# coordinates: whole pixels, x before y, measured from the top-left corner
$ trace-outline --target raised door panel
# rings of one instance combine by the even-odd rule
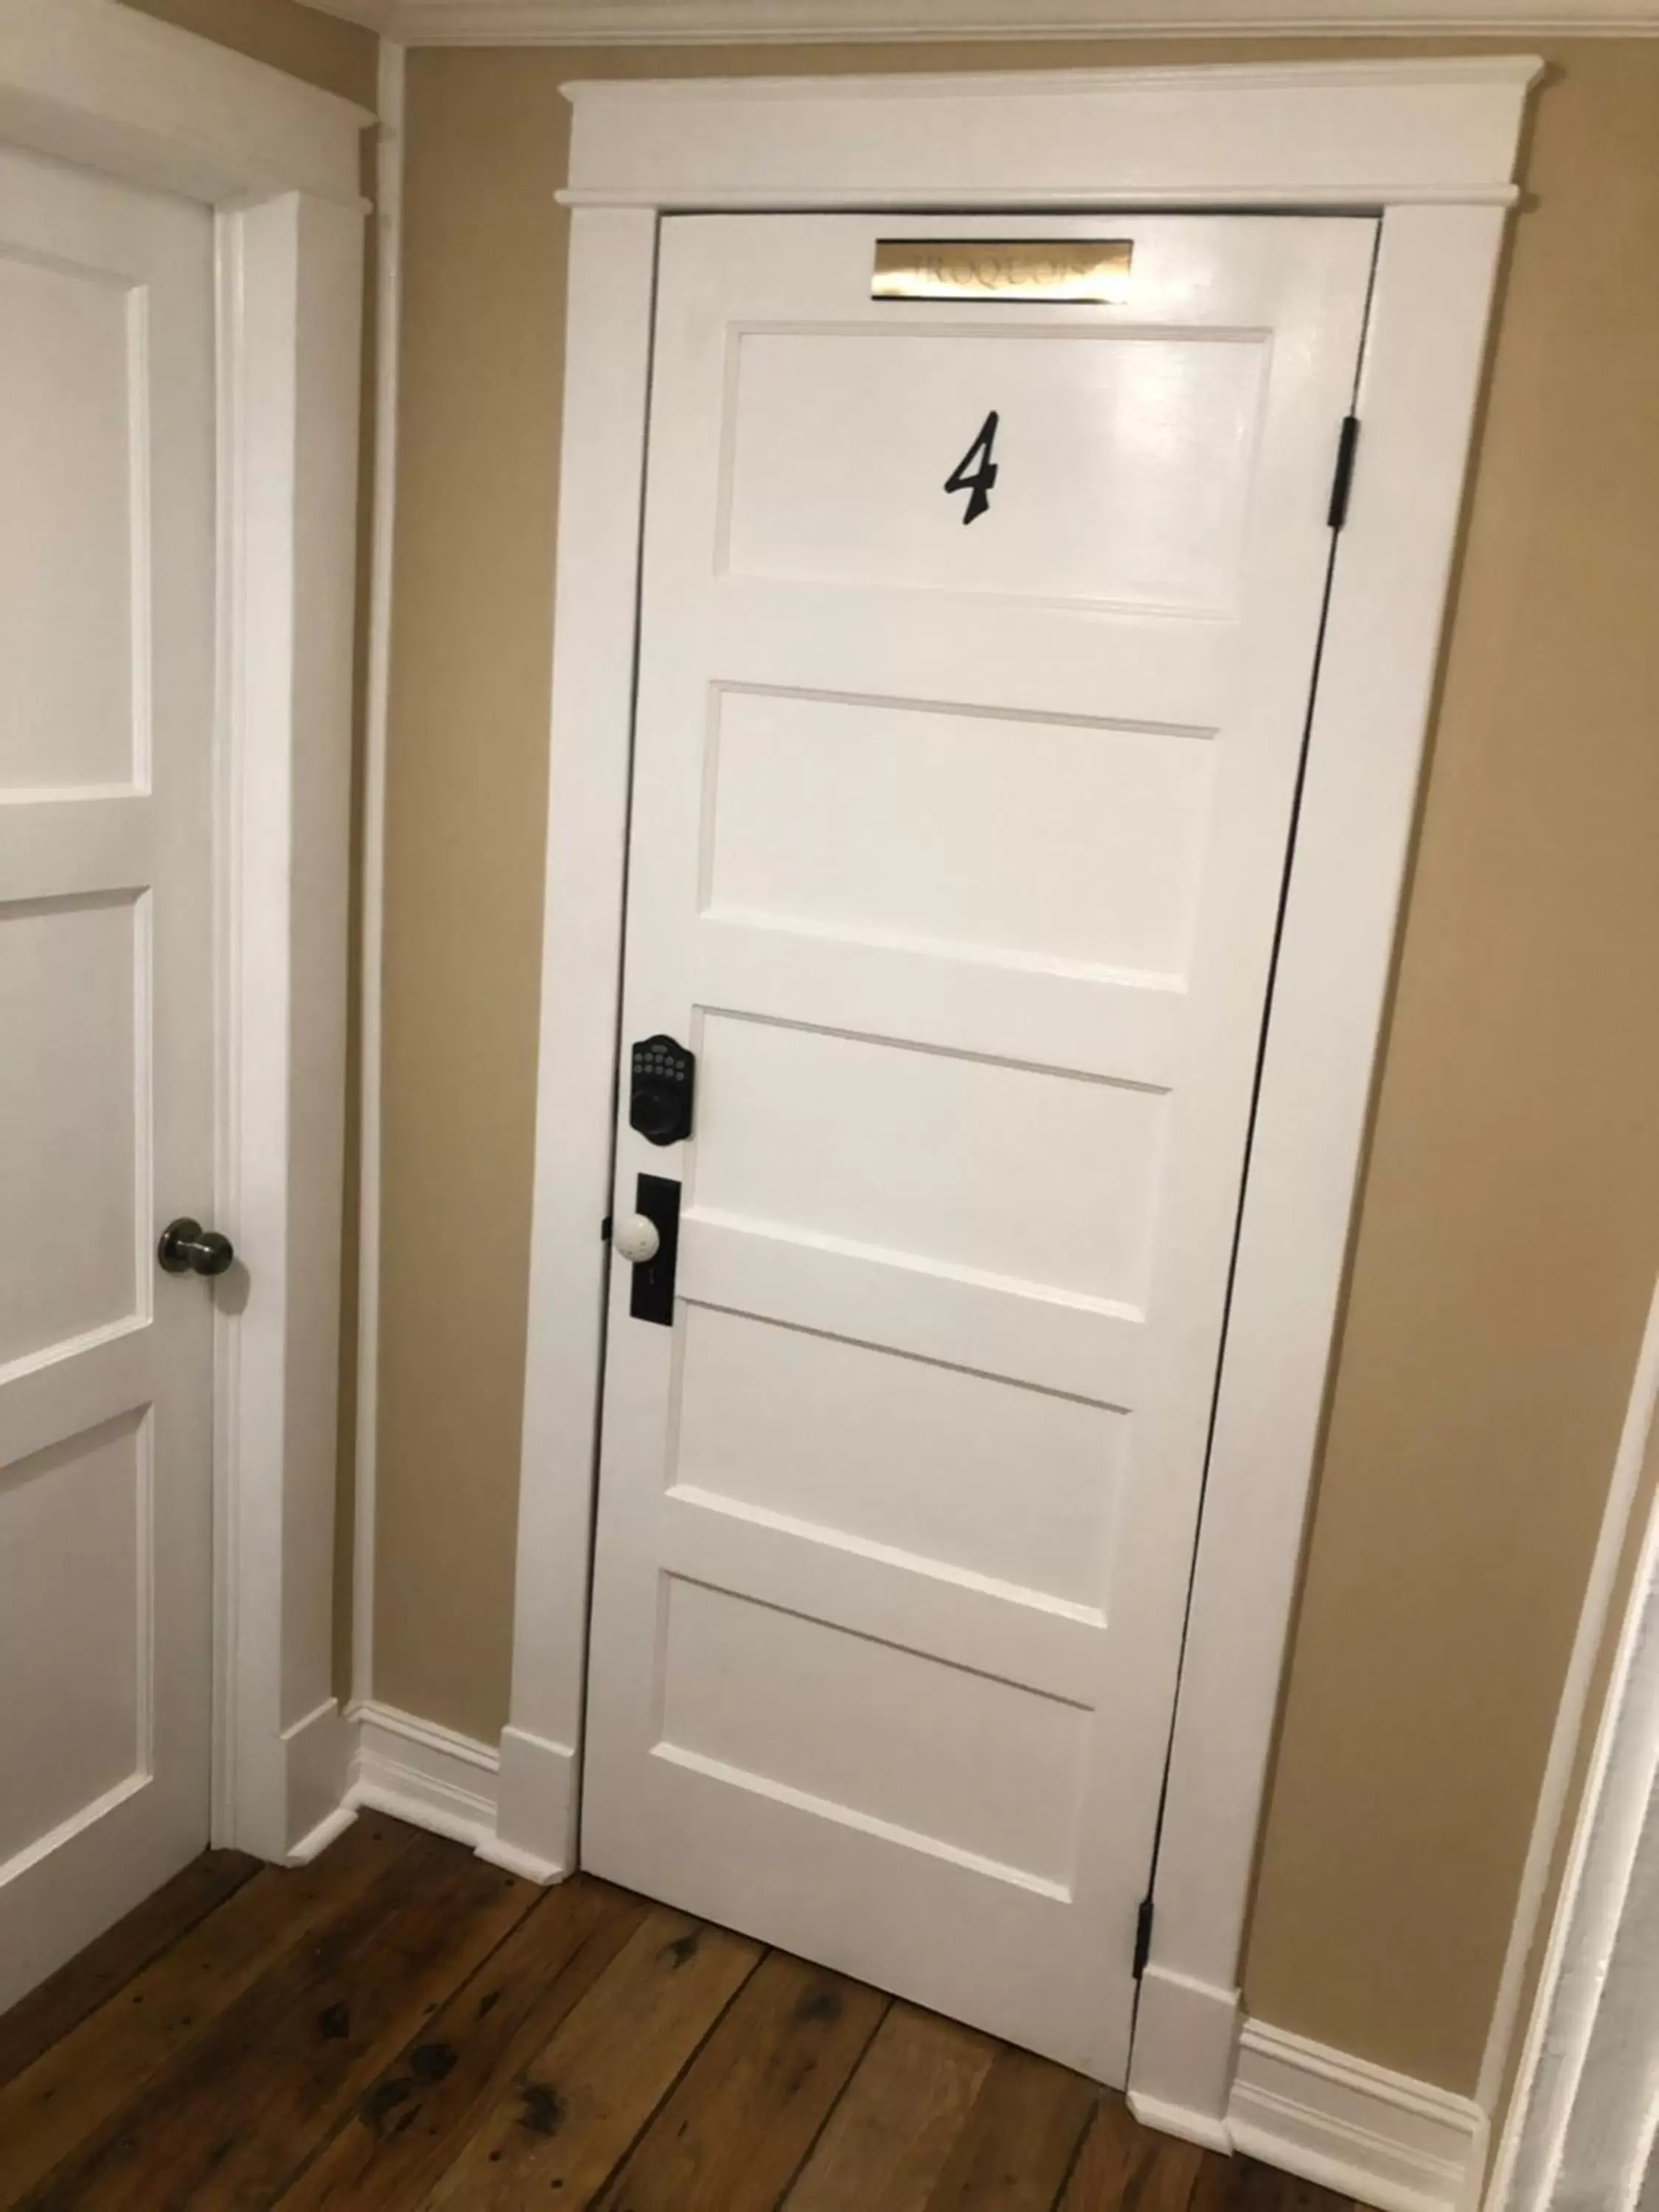
[[[39,260],[0,246],[0,479],[6,485],[7,526],[0,534],[0,661],[7,673],[0,708],[0,790],[131,785],[145,749],[148,539],[144,295],[108,271]]]
[[[660,1753],[807,1804],[838,1824],[892,1835],[908,1846],[994,1867],[999,1874],[1062,1887],[1071,1878],[1088,1727],[1083,1710],[1061,1699],[727,1591],[673,1576],[665,1584]]]
[[[152,1521],[150,1439],[146,1413],[125,1415],[12,1464],[0,1473],[0,1556],[5,1561],[0,1613],[0,1677],[9,1690],[0,1706],[0,1771],[9,1780],[0,1800],[0,1863],[16,1859],[45,1838],[143,1780],[150,1759],[149,1683],[152,1620],[147,1550]]]
[[[1127,1415],[1116,1408],[862,1343],[704,1305],[687,1304],[679,1322],[677,1429],[672,1444],[677,1490],[726,1501],[916,1564],[929,1563],[1089,1610],[1109,1582],[1115,1502],[1127,1443]],[[847,1449],[846,1408],[860,1408],[859,1449]]]
[[[718,920],[811,931],[838,940],[927,950],[1069,973],[1107,970],[1172,980],[1185,975],[1195,921],[1214,780],[1213,732],[1139,729],[1112,723],[732,690],[718,694],[711,737],[703,912]]]
[[[744,331],[734,337],[726,564],[735,574],[920,592],[937,591],[1221,613],[1233,602],[1266,350],[1261,334],[1192,333],[1178,336],[1018,328],[990,335],[937,307],[933,327],[896,333],[874,323],[849,332]],[[944,491],[994,416],[988,505],[969,521],[972,490]]]
[[[726,1222],[753,1222],[890,1255],[906,1265],[1037,1285],[1136,1310],[1146,1291],[1162,1125],[1158,1093],[1085,1076],[709,1012],[702,1021],[702,1141],[692,1191],[696,1208]]]
[[[0,1273],[0,1369],[137,1316],[141,1293],[139,1173],[148,1165],[148,1005],[150,962],[146,919],[140,896],[125,894],[0,904],[0,1033],[28,1047],[6,1054],[0,1070],[0,1243],[14,1258]]]

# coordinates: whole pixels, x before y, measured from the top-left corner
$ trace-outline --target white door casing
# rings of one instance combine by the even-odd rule
[[[211,771],[214,708],[214,276],[211,218],[200,207],[27,155],[0,151],[0,639],[7,683],[0,714],[0,2008],[206,1844],[209,1823],[212,1303],[205,1283],[157,1277],[154,1243],[167,1218],[210,1209],[214,1184]]]
[[[574,1854],[595,1427],[607,1272],[594,1212],[604,1210],[611,1146],[649,339],[660,217],[669,210],[864,206],[1027,212],[1190,206],[1380,212],[1380,242],[1358,409],[1363,419],[1359,469],[1340,541],[1278,960],[1161,1834],[1150,1964],[1141,1990],[1129,2081],[1137,2112],[1176,2130],[1226,2145],[1224,2120],[1238,2022],[1236,1984],[1263,1786],[1494,283],[1513,185],[1520,124],[1540,64],[1527,57],[988,76],[579,85],[568,188],[573,208],[556,617],[535,1218],[510,1723],[503,1734],[497,1851],[543,1874],[569,1869]]]
[[[208,1133],[202,1186],[157,1188],[158,1218],[185,1210],[230,1233],[248,1269],[211,1304],[200,1282],[152,1282],[135,1218],[130,1316],[154,1310],[210,1348],[191,1420],[212,1441],[212,1651],[194,1651],[191,1696],[213,1705],[213,1834],[276,1859],[311,1849],[343,1812],[347,1736],[329,1695],[344,1053],[345,932],[362,207],[357,181],[362,109],[108,0],[9,0],[0,23],[0,145],[58,163],[70,192],[167,194],[206,258],[208,386],[191,398],[191,440],[209,442],[208,708],[195,767],[195,866],[207,891],[195,916],[196,1021],[207,1054],[189,1111]],[[66,805],[30,799],[45,899],[77,896],[76,875],[54,876],[37,826],[58,819],[65,867],[103,816],[130,848],[105,852],[110,902],[88,910],[109,929],[147,877],[126,826],[143,811],[116,773]],[[134,684],[142,722],[148,662],[159,683],[149,712],[158,775],[188,735],[164,684],[181,581],[159,540],[149,567],[155,637],[135,636]],[[202,1630],[199,1607],[159,1619],[173,1594],[160,1563],[151,1595],[158,1662]],[[156,1057],[156,1145],[170,1148],[174,1015],[170,992]],[[86,1410],[71,1359],[41,1366],[35,1395],[61,1385],[64,1431]],[[167,359],[161,285],[129,313]],[[167,484],[148,488],[159,522],[191,479],[167,446]],[[117,1321],[111,1351],[142,1363],[155,1334]],[[112,1384],[124,1420],[149,1388],[136,1371]],[[159,1499],[166,1390],[153,1418],[127,1426],[155,1442]],[[87,1157],[112,1176],[110,1133],[88,1129]],[[78,778],[59,714],[41,742]],[[158,895],[155,958],[179,968]],[[175,400],[158,372],[149,399],[159,427]],[[77,356],[88,379],[109,363],[95,347]],[[43,1930],[35,1966],[64,1945]],[[134,1444],[112,1474],[132,1486]],[[89,599],[110,577],[94,564],[85,580]],[[128,1202],[139,1189],[136,1138]],[[153,1224],[141,1193],[142,1238]]]
[[[1269,968],[1333,538],[1326,510],[1356,372],[1376,226],[1364,218],[1127,217],[1002,223],[999,237],[1112,237],[1132,251],[1125,303],[1082,306],[872,300],[877,239],[984,235],[971,218],[673,217],[660,252],[646,514],[623,1037],[684,1037],[698,1054],[695,1132],[671,1152],[619,1123],[615,1209],[628,1212],[636,1172],[684,1176],[674,1328],[629,1318],[630,1269],[613,1271],[591,1647],[583,1854],[592,1867],[1121,2082],[1127,2069],[1137,1906],[1147,1887]],[[945,487],[991,417],[987,480]]]

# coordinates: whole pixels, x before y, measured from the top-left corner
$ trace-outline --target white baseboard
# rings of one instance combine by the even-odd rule
[[[562,1881],[575,1867],[576,1760],[573,1749],[508,1728],[499,1751],[459,1733],[380,1703],[360,1700],[342,1711],[331,1698],[287,1732],[289,1823],[294,1833],[283,1858],[292,1866],[312,1860],[351,1824],[359,1808],[371,1807],[468,1845],[489,1862],[538,1884]]]
[[[1128,2094],[1131,2111],[1147,2125],[1219,2151],[1238,2151],[1387,2212],[1465,2212],[1475,2201],[1485,2160],[1487,2121],[1472,2101],[1259,2022],[1240,2020],[1238,1995],[1152,1966],[1142,1979]],[[470,1845],[483,1858],[538,1883],[559,1881],[574,1867],[575,1759],[572,1748],[508,1728],[499,1753],[459,1733],[379,1703],[358,1703],[341,1717],[331,1701],[291,1734],[321,1787],[349,1747],[349,1784],[289,1853],[291,1863],[316,1854],[366,1805]]]
[[[1147,2094],[1129,2089],[1126,2100],[1134,2118],[1146,2127],[1225,2154],[1231,2152],[1233,2142],[1224,2120],[1218,2120],[1195,2108],[1170,2103]]]
[[[1488,2120],[1480,2106],[1462,2097],[1255,2021],[1244,2025],[1225,2122],[1231,2148],[1387,2212],[1464,2212],[1478,2190],[1485,2158]]]
[[[356,1817],[356,1806],[349,1795],[335,1808],[303,1835],[288,1851],[284,1863],[291,1868],[310,1863],[352,1825]]]
[[[349,1800],[353,1805],[371,1807],[476,1848],[495,1837],[497,1754],[471,1738],[383,1705],[364,1702],[352,1706],[349,1716],[357,1733]]]
[[[1475,2203],[1485,2165],[1487,2120],[1480,2107],[1466,2099],[1241,2015],[1238,1992],[1203,1984],[1152,1965],[1142,1978],[1127,2100],[1133,2114],[1146,2125],[1218,2151],[1242,2153],[1386,2212],[1466,2212]]]
[[[383,1704],[364,1700],[350,1706],[343,1720],[352,1747],[344,1797],[305,1844],[319,1850],[362,1807],[370,1807],[469,1845],[483,1858],[542,1884],[559,1881],[574,1869],[574,1753],[508,1729],[500,1753],[458,1732]]]

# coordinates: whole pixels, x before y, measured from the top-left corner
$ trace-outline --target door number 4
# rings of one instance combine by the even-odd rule
[[[998,466],[993,456],[994,442],[999,425],[998,411],[991,410],[972,443],[945,482],[944,488],[948,494],[965,490],[970,495],[962,518],[964,526],[970,524],[988,509],[991,491],[998,477]]]

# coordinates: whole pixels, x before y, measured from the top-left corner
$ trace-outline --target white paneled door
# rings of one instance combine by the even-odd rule
[[[213,1170],[210,748],[214,677],[214,350],[212,220],[203,209],[34,158],[0,152],[0,2008],[205,1844],[209,1809],[212,1291],[204,1281],[157,1273],[155,1239],[168,1218],[210,1206]]]
[[[1138,1906],[1147,1892],[1259,1054],[1328,575],[1333,472],[1354,390],[1376,227],[1363,218],[901,219],[673,217],[663,224],[649,442],[623,1039],[672,1038],[696,1054],[690,1137],[673,1139],[672,1083],[623,1071],[590,1675],[582,1852],[597,1871],[806,1954],[1117,2082],[1127,2070]],[[1117,240],[1121,295],[1108,304],[872,297],[879,240]],[[678,1295],[655,1320],[672,1243],[678,1186]]]

